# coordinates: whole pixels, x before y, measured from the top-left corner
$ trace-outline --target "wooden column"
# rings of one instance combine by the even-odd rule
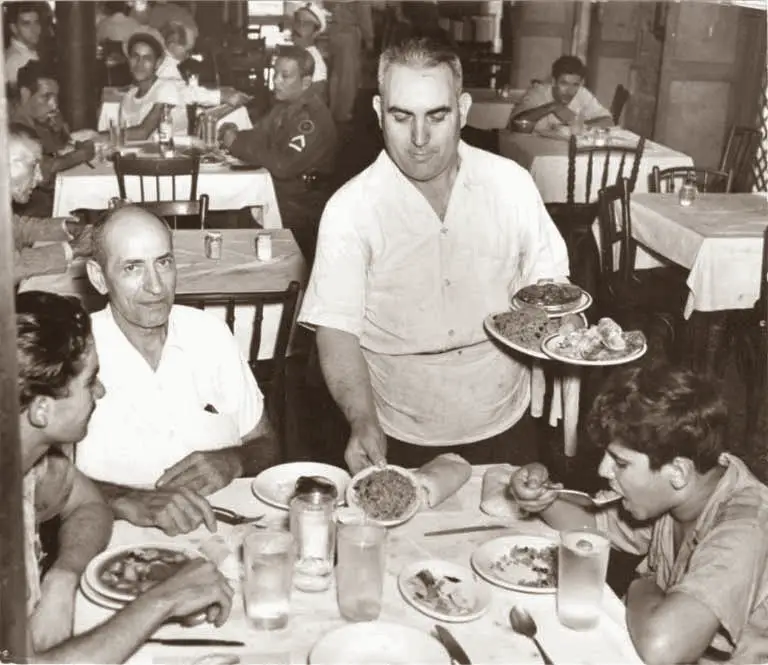
[[[13,275],[13,237],[9,177],[7,125],[8,119],[6,95],[0,95],[0,146],[5,147],[0,164],[0,258],[0,658],[5,662],[26,663],[27,627],[26,604],[26,582],[23,542],[21,447],[19,436],[19,408],[17,386],[15,291]],[[5,70],[0,67],[0,88],[5,89]],[[4,51],[2,40],[2,15],[0,12],[0,52]]]
[[[581,1],[577,6],[574,18],[573,34],[571,43],[570,54],[579,57],[583,63],[587,63],[587,58],[590,34],[591,3],[588,1]]]
[[[58,79],[60,90],[60,105],[65,119],[69,124],[71,130],[96,127],[98,106],[101,95],[98,81],[96,52],[95,8],[97,3],[82,1],[56,2],[56,22]]]

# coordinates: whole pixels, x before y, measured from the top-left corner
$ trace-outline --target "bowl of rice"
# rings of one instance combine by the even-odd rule
[[[405,522],[412,518],[421,506],[421,491],[419,482],[413,473],[405,468],[394,465],[368,467],[354,476],[347,487],[346,496],[348,505],[362,510],[367,520],[371,523],[386,527],[396,526]]]

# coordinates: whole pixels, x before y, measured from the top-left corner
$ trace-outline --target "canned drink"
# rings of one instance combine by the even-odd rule
[[[208,231],[205,236],[205,254],[206,258],[217,260],[220,260],[222,255],[222,245],[223,241],[221,232],[213,231]]]
[[[266,234],[259,234],[256,239],[256,254],[258,259],[262,261],[272,260],[272,239],[270,235]]]

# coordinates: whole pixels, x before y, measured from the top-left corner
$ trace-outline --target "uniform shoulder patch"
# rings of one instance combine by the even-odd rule
[[[315,125],[313,121],[307,118],[301,121],[298,125],[298,130],[303,134],[312,134],[315,130]]]

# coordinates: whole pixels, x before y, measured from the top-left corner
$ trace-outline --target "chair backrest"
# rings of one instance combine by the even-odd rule
[[[752,162],[761,136],[757,129],[743,126],[733,125],[730,130],[728,138],[722,154],[719,170],[723,172],[732,171],[733,175],[734,191],[741,192],[749,192],[753,183]]]
[[[618,125],[623,110],[630,97],[629,89],[619,83],[616,88],[611,104],[610,111],[614,125]]]
[[[139,204],[141,207],[166,220],[173,229],[178,229],[178,218],[192,218],[196,225],[194,226],[204,230],[209,206],[209,198],[207,194],[203,194],[197,200],[191,201],[181,200],[145,202]]]
[[[186,177],[191,178],[189,201],[197,200],[197,187],[199,171],[200,155],[196,153],[168,158],[153,157],[141,157],[134,155],[121,156],[118,152],[114,154],[114,164],[121,199],[128,199],[126,192],[126,177],[137,177],[139,181],[141,202],[148,201],[144,182],[148,179],[154,179],[157,196],[153,200],[160,200],[161,178],[170,178],[171,186],[171,196],[169,200],[178,200],[177,191],[177,178]]]
[[[621,178],[618,183],[602,189],[598,193],[598,216],[600,235],[601,273],[601,282],[606,287],[617,278],[628,281],[634,271],[636,244],[632,236],[632,227],[630,209],[630,187],[628,178]],[[620,243],[619,262],[617,273],[614,258],[615,244]]]
[[[591,199],[595,166],[596,161],[602,159],[603,165],[599,189],[604,189],[610,184],[618,183],[622,178],[627,177],[629,184],[629,192],[633,191],[637,180],[640,164],[644,151],[645,137],[640,137],[635,147],[623,146],[592,146],[578,146],[576,135],[572,135],[569,140],[568,161],[567,202],[571,204],[575,203],[576,162],[578,157],[585,155],[587,162],[584,203],[589,203]],[[616,158],[620,158],[613,183],[608,182],[609,175]],[[627,162],[628,158],[633,160],[630,168]],[[627,169],[628,175],[624,174]]]
[[[650,178],[649,191],[656,193],[674,193],[689,178],[695,178],[697,187],[700,192],[717,192],[728,193],[732,192],[733,176],[733,171],[724,172],[710,169],[684,166],[685,167],[672,167],[662,170],[654,165]]]
[[[766,339],[766,344],[768,344],[768,226],[764,232],[762,265],[761,270],[760,295],[760,317],[762,322],[763,332]]]

